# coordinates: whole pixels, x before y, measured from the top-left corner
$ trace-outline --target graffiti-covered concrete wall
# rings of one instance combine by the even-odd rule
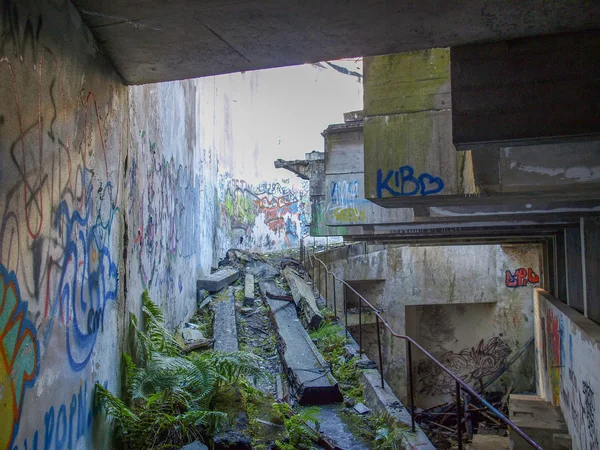
[[[541,247],[535,244],[518,246],[502,245],[442,246],[366,245],[362,243],[343,247],[322,255],[330,263],[336,275],[350,282],[377,307],[396,332],[411,336],[462,378],[478,388],[483,384],[487,390],[500,391],[512,385],[515,392],[535,390],[533,342],[533,313],[532,290],[542,282]],[[450,380],[418,352],[414,352],[413,363],[417,393],[415,402],[422,407],[435,406],[449,399],[453,386]],[[405,343],[384,332],[382,336],[385,379],[402,400],[406,394],[406,374]],[[367,354],[372,360],[378,361],[376,325],[367,319],[363,328],[363,339]],[[336,283],[336,296],[339,306],[345,293],[340,283]],[[333,295],[331,280],[328,285],[330,299]],[[344,321],[343,312],[339,311],[340,319]],[[358,336],[358,330],[354,329],[354,337]],[[319,285],[325,287],[324,278]],[[511,367],[502,372],[508,363]]]
[[[265,182],[253,185],[233,178],[228,174],[219,174],[218,231],[219,253],[223,254],[230,247],[264,252],[275,251],[298,247],[301,238],[309,235],[310,219],[310,201],[307,181],[297,180],[294,185],[288,178],[279,181]]]
[[[215,198],[216,194],[217,166],[216,152],[207,141],[208,137],[201,126],[200,113],[202,98],[206,93],[199,79],[177,82],[129,87],[129,150],[124,164],[126,168],[124,184],[123,213],[127,221],[127,270],[123,277],[130,295],[135,299],[139,298],[144,289],[148,289],[150,295],[164,310],[168,325],[174,327],[193,313],[195,306],[197,274],[208,274],[220,256],[214,242],[217,214]]]
[[[122,205],[124,190],[122,180],[127,149],[127,91],[119,76],[98,49],[91,34],[70,2],[57,0],[53,2],[34,1],[14,3],[2,0],[0,42],[0,220],[0,449],[73,448],[101,448],[106,445],[107,433],[97,419],[97,409],[93,401],[94,383],[98,381],[114,389],[118,388],[118,373],[125,304],[122,296],[124,281],[120,275],[125,260],[121,243],[127,236]]]
[[[0,341],[0,450],[36,448],[105,448],[108,444],[108,431],[92,398],[96,381],[119,392],[121,352],[127,347],[129,318],[140,313],[141,293],[146,289],[164,311],[169,326],[175,326],[191,315],[195,306],[197,274],[210,272],[219,257],[215,234],[219,211],[217,205],[217,158],[211,130],[201,134],[201,98],[210,95],[198,80],[127,88],[109,62],[98,52],[94,38],[68,1],[13,4],[3,0],[0,43]]]
[[[569,430],[574,450],[596,450],[600,448],[600,327],[576,311],[557,300],[539,288],[534,294],[537,374],[537,389],[540,396],[561,409]]]

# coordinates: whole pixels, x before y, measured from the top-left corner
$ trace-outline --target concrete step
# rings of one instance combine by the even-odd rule
[[[523,395],[511,394],[509,400],[509,418],[520,428],[538,444],[546,450],[571,450],[571,442],[566,424],[561,411],[559,407],[556,407],[537,396],[533,395]],[[522,438],[515,433],[509,431],[511,449],[518,450],[532,448]]]
[[[198,291],[204,289],[210,292],[217,292],[235,281],[239,278],[239,271],[232,268],[226,268],[217,271],[207,276],[199,278],[197,281],[197,287]]]
[[[215,351],[230,352],[238,351],[238,342],[235,303],[233,289],[229,288],[227,293],[220,298],[214,300],[213,307],[215,314],[214,318],[213,333],[214,343],[213,347]]]
[[[507,436],[478,434],[474,434],[473,439],[471,443],[467,444],[466,450],[509,450],[509,439]]]

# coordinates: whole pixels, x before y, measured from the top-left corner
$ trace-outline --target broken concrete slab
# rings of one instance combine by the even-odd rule
[[[254,296],[254,288],[255,282],[254,275],[250,273],[245,273],[245,281],[244,304],[246,306],[250,306],[254,304],[255,297]]]
[[[317,405],[344,401],[338,385],[327,364],[314,345],[299,319],[294,304],[284,301],[268,299],[273,321],[281,340],[280,350],[282,362],[285,368],[292,387],[301,405]]]
[[[198,291],[204,289],[210,292],[217,292],[235,281],[239,278],[239,270],[231,268],[225,268],[217,271],[207,276],[199,278],[197,282],[197,287]]]
[[[316,299],[311,289],[302,277],[289,266],[284,268],[282,272],[287,281],[297,308],[302,311],[306,319],[307,325],[314,329],[318,328],[323,318],[319,310]]]
[[[203,333],[199,330],[191,328],[184,328],[181,333],[184,343],[188,344],[188,343],[204,339],[204,337]]]
[[[370,409],[365,405],[361,402],[360,402],[354,406],[354,409],[357,413],[362,415],[370,412]]]
[[[238,351],[237,325],[236,320],[235,301],[232,289],[230,287],[227,294],[220,300],[215,300],[213,307],[215,312],[213,329],[214,347],[214,351],[231,352]]]

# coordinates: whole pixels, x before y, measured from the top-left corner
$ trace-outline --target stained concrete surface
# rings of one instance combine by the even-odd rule
[[[214,343],[213,347],[215,351],[230,352],[238,351],[237,320],[236,315],[234,295],[232,289],[228,287],[227,291],[221,294],[224,298],[215,300],[213,307],[215,312],[214,321],[214,329],[213,333]]]
[[[215,0],[207,3],[182,0],[167,2],[133,2],[122,0],[73,0],[76,6],[127,83],[138,84],[179,79],[349,57],[395,53],[413,50],[511,38],[527,35],[546,34],[599,27],[600,5],[584,0],[563,0],[551,3],[543,0],[530,0],[526,2],[461,0],[434,6],[424,3],[352,0],[344,3],[311,1],[307,2],[260,0],[241,2]]]
[[[349,427],[347,423],[343,420],[343,416],[340,414],[343,410],[348,414],[347,409],[343,404],[336,405],[324,405],[320,407],[318,416],[320,421],[320,432],[329,439],[333,440],[337,446],[345,450],[366,450],[375,448],[372,443],[356,435]]]

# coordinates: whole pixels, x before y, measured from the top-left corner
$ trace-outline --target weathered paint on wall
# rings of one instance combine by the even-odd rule
[[[541,249],[539,245],[510,246],[506,245],[440,246],[419,247],[354,244],[322,254],[337,276],[346,280],[383,280],[381,295],[369,299],[378,308],[383,309],[383,315],[397,333],[411,335],[435,356],[443,359],[473,385],[478,386],[507,361],[516,359],[511,368],[490,389],[502,390],[502,386],[512,383],[515,390],[534,390],[534,366],[531,341],[533,337],[533,307],[531,298],[533,285],[515,289],[506,286],[505,272],[522,266],[530,267],[539,275],[541,270]],[[384,333],[382,337],[385,379],[402,400],[406,394],[406,376],[405,343]],[[444,385],[444,377],[429,366],[417,353],[414,363],[418,406],[431,406],[445,402],[448,394],[439,384]],[[372,359],[377,360],[375,326],[363,330],[367,354]],[[343,298],[343,290],[338,282],[336,295],[339,306]],[[319,286],[325,286],[323,278]]]
[[[199,274],[207,274],[220,256],[214,243],[217,215],[215,200],[217,185],[216,151],[206,144],[205,130],[200,126],[200,108],[204,92],[198,79],[185,81],[132,87],[128,89],[129,118],[129,147],[126,159],[123,163],[126,167],[124,185],[123,211],[128,227],[126,276],[128,295],[136,303],[144,289],[148,289],[151,297],[164,310],[167,324],[174,327],[191,316],[195,308],[196,290],[195,278]],[[134,303],[131,310],[136,312],[139,305]]]
[[[12,3],[6,0],[1,2],[0,63],[0,343],[0,449],[75,448],[104,448],[108,437],[102,421],[96,421],[97,408],[93,401],[93,386],[96,381],[118,390],[117,372],[120,355],[119,331],[123,329],[123,281],[119,274],[123,263],[120,243],[124,236],[123,185],[123,160],[127,152],[127,92],[118,75],[97,48],[91,34],[69,1]]]
[[[266,252],[298,247],[301,238],[309,236],[310,218],[310,201],[308,191],[308,181],[292,184],[289,178],[280,181],[268,182],[252,185],[225,174],[219,176],[219,222],[218,233],[220,245],[220,255],[232,247],[254,251]]]
[[[452,127],[450,81],[450,49],[438,48],[402,54],[365,58],[365,92],[364,147],[365,197],[369,199],[401,198],[404,202],[415,201],[422,203],[427,196],[440,197],[475,193],[469,152],[457,152],[452,143]]]
[[[560,407],[572,437],[574,450],[598,450],[600,446],[600,327],[576,311],[563,304],[542,290],[535,290],[534,295],[537,372],[537,388],[539,396]]]

